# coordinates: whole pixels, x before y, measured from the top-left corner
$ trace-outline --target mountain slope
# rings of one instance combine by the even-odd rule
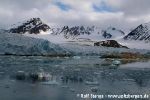
[[[63,26],[65,27],[55,29],[54,27],[53,30],[53,34],[56,35],[60,35],[60,34],[64,36],[66,39],[70,38],[75,39],[80,38],[84,38],[93,40],[97,39],[95,40],[108,39],[115,39],[120,38],[124,36],[124,32],[120,30],[113,27],[109,27],[106,29],[102,29],[98,27],[94,26],[75,26],[71,27],[67,26]]]
[[[126,40],[136,40],[150,42],[150,23],[144,23],[146,24],[142,24],[137,27],[137,28],[132,31],[127,35],[123,38]]]

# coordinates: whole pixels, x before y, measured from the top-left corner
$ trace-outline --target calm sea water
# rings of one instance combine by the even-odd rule
[[[150,61],[134,62],[127,63],[119,66],[113,66],[107,65],[107,61],[104,67],[103,64],[105,60],[98,57],[77,57],[61,58],[57,57],[53,58],[49,57],[30,57],[20,56],[22,57],[16,56],[0,56],[0,100],[101,100],[97,98],[98,99],[87,98],[85,99],[81,98],[81,94],[109,95],[118,94],[118,95],[127,94],[132,94],[139,95],[150,94]],[[39,82],[33,82],[26,80],[22,81],[16,80],[14,76],[17,71],[23,71],[27,73],[37,72],[41,69],[48,73],[52,76],[51,81],[57,84],[51,84]],[[105,98],[102,100],[121,100],[119,99],[111,99]],[[127,100],[134,100],[132,99],[124,99]],[[145,100],[143,99],[136,99],[139,100]]]

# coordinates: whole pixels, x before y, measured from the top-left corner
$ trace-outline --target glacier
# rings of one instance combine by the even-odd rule
[[[47,40],[40,39],[29,37],[23,35],[17,34],[13,34],[5,32],[0,32],[0,54],[15,55],[40,55],[55,56],[59,55],[59,56],[68,54],[67,53],[67,51],[66,51],[58,45],[50,42]]]

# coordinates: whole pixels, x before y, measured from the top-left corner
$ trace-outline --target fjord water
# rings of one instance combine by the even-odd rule
[[[104,67],[102,63],[106,59],[102,59],[98,57],[61,57],[50,57],[32,56],[28,57],[24,56],[0,56],[0,100],[84,100],[77,96],[77,94],[101,94],[105,95],[110,94],[150,94],[150,61],[134,62],[126,63],[119,66],[111,66],[106,64]],[[33,72],[37,72],[41,69],[48,73],[52,75],[52,80],[58,83],[56,84],[42,84],[42,82],[33,82],[26,80],[19,81],[15,79],[14,74],[18,71],[23,71],[27,73]],[[89,98],[88,100],[94,100]]]

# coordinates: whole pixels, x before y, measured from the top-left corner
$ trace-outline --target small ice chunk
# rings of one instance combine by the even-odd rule
[[[80,59],[82,57],[78,56],[73,56],[74,59]]]

